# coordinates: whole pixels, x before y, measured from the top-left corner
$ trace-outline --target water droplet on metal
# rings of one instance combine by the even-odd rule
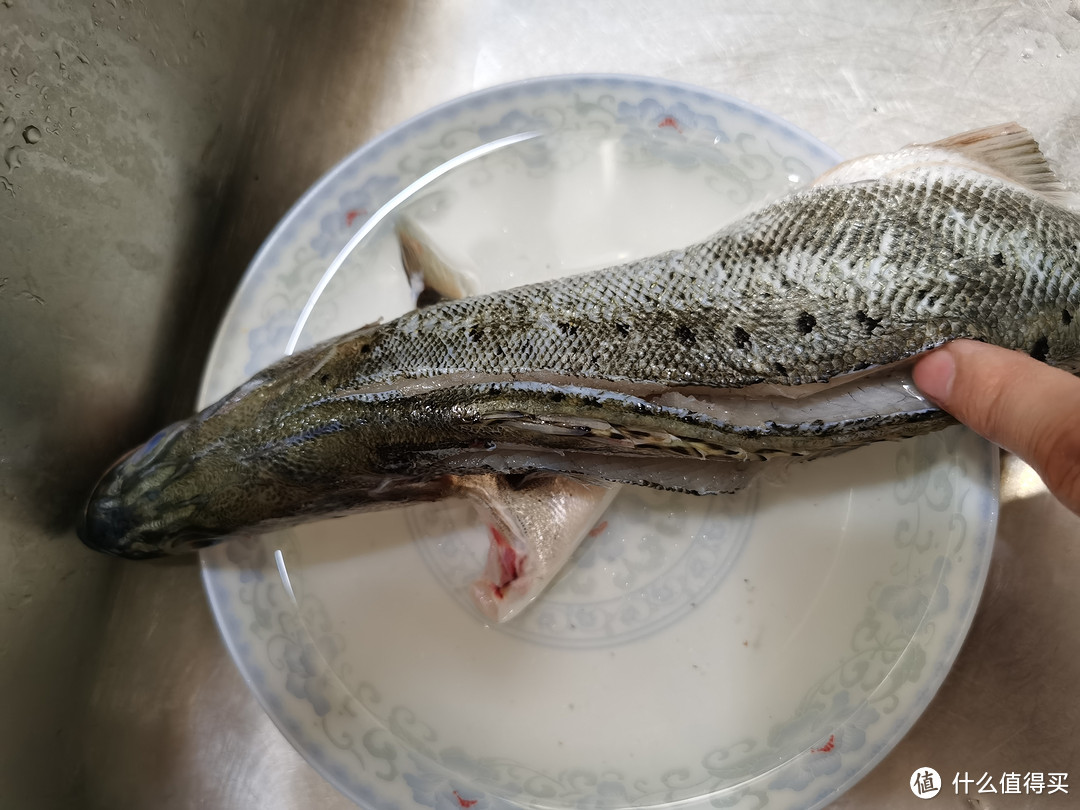
[[[25,128],[22,133],[25,142],[32,145],[38,143],[41,139],[41,131],[35,126],[32,125]]]
[[[22,147],[16,145],[7,149],[4,154],[4,160],[8,169],[12,170],[21,167]]]
[[[13,77],[17,78],[19,77],[19,73],[17,69],[18,68],[12,67],[8,69]]]
[[[6,137],[13,133],[16,127],[16,122],[11,116],[5,118],[2,124],[0,124],[0,137]]]
[[[2,0],[4,6],[10,9],[13,5],[13,0]]]

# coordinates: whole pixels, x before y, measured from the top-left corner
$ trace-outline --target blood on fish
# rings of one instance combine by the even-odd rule
[[[498,599],[503,599],[503,589],[520,575],[520,561],[517,553],[504,535],[495,526],[489,526],[490,532],[498,554],[500,573],[499,580],[494,583],[493,592]]]
[[[663,128],[665,127],[672,128],[681,133],[682,130],[676,119],[670,116],[668,116],[659,122],[658,128]]]
[[[817,753],[828,753],[835,749],[835,735],[831,734],[825,744],[820,747],[811,749],[812,752]]]
[[[605,520],[600,522],[592,529],[588,532],[588,537],[595,537],[601,534],[608,526],[608,521]]]
[[[351,227],[356,219],[361,216],[364,216],[368,213],[363,209],[352,209],[347,211],[345,215],[346,225]]]
[[[461,808],[470,808],[474,805],[477,804],[478,800],[469,800],[464,798],[455,790],[453,790],[453,794]]]

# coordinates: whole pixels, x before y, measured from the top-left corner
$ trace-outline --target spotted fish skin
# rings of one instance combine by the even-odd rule
[[[842,165],[806,189],[732,224],[698,245],[607,270],[436,305],[320,345],[271,366],[209,409],[168,429],[107,472],[88,504],[81,536],[90,546],[122,556],[145,557],[198,547],[230,534],[337,513],[451,496],[461,475],[545,471],[702,493],[736,490],[772,461],[832,454],[873,441],[917,435],[949,424],[951,419],[914,392],[902,373],[905,361],[952,338],[967,337],[1025,351],[1046,362],[1076,370],[1080,354],[1080,222],[1026,130],[1005,125]]]
[[[963,174],[950,167],[926,167],[892,181],[813,188],[780,201],[736,223],[701,244],[617,268],[438,305],[406,315],[373,334],[366,361],[346,384],[358,390],[483,368],[490,375],[567,374],[604,382],[740,388],[759,383],[794,385],[824,381],[871,366],[892,363],[959,336],[1025,349],[1050,362],[1069,363],[1080,349],[1080,331],[1071,325],[1072,309],[1080,304],[1080,221],[1075,214],[1026,189],[983,175]]]

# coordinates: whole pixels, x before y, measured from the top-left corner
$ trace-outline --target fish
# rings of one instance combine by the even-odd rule
[[[648,486],[704,495],[735,492],[768,472],[877,442],[915,437],[955,422],[919,393],[909,373],[916,358],[952,339],[969,338],[1012,348],[1074,373],[1080,368],[1080,223],[1073,197],[1053,173],[1030,132],[1011,122],[840,164],[807,187],[761,208],[697,243],[621,265],[565,278],[434,303],[384,323],[377,322],[273,363],[205,410],[158,433],[107,471],[88,500],[78,535],[91,548],[127,558],[146,558],[201,548],[230,536],[328,516],[459,496],[488,475],[527,486],[533,476]]]

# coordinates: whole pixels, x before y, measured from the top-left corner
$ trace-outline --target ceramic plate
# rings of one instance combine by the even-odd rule
[[[960,648],[986,575],[996,514],[997,451],[958,427],[927,438],[877,446],[791,468],[785,480],[752,487],[738,495],[702,498],[625,487],[563,575],[531,609],[504,626],[486,626],[465,592],[482,567],[488,536],[467,505],[451,502],[355,516],[227,543],[203,552],[205,584],[229,649],[260,702],[297,749],[342,792],[368,808],[608,808],[636,806],[812,808],[827,803],[884,757],[925,708]],[[482,91],[429,111],[367,145],[338,165],[298,202],[255,257],[222,326],[205,375],[202,400],[209,403],[287,351],[409,309],[410,297],[391,228],[396,215],[407,211],[444,252],[489,290],[626,261],[702,239],[733,218],[807,183],[838,159],[832,151],[790,124],[730,97],[658,80],[600,76],[542,79]]]

